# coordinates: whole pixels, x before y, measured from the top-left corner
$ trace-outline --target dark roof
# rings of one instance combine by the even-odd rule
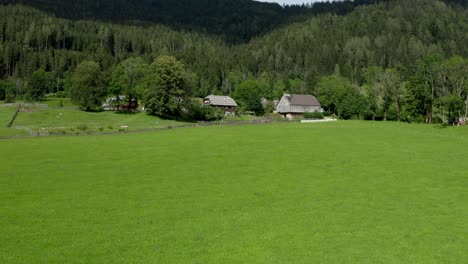
[[[286,95],[285,95],[291,105],[302,106],[321,106],[319,102],[315,96],[311,95],[299,95],[295,94],[289,95],[290,94]]]
[[[215,106],[231,106],[235,107],[239,106],[237,104],[231,97],[227,96],[221,96],[211,95],[207,97],[206,96],[205,100],[209,100],[210,103],[208,104]]]

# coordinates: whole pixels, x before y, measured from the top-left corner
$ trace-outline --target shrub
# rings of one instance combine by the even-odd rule
[[[77,129],[81,131],[85,131],[89,129],[89,127],[85,124],[81,124],[77,126]]]
[[[189,118],[194,120],[201,121],[215,121],[223,119],[224,115],[224,111],[208,106],[202,106],[198,103],[196,102],[192,102],[187,106],[188,114]]]
[[[51,135],[66,135],[67,133],[67,131],[63,129],[57,129],[53,130],[50,130],[49,133]]]
[[[204,117],[204,121],[215,121],[222,120],[224,116],[224,112],[222,110],[218,109],[208,106],[202,106],[201,109],[201,111]]]
[[[309,113],[305,113],[304,116],[305,118],[310,119],[324,119],[324,114],[320,112],[313,112]]]
[[[59,98],[66,98],[67,97],[67,93],[64,91],[60,91],[56,93],[56,97]]]

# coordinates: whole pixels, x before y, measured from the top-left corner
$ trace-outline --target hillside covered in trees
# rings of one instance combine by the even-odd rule
[[[227,44],[223,35],[207,34],[197,31],[176,30],[163,25],[135,23],[113,23],[110,16],[106,22],[78,18],[96,18],[91,11],[88,16],[79,12],[71,19],[60,18],[24,5],[0,5],[0,76],[3,81],[0,87],[0,97],[20,98],[31,94],[30,79],[41,68],[47,75],[47,92],[67,91],[71,85],[70,80],[75,69],[82,61],[95,61],[102,70],[102,84],[110,95],[115,74],[128,59],[138,57],[141,63],[150,64],[162,55],[171,55],[184,64],[186,85],[190,87],[191,96],[205,96],[211,93],[236,96],[242,90],[257,91],[251,96],[275,99],[283,93],[315,93],[327,110],[346,118],[386,119],[433,122],[434,116],[444,120],[466,115],[467,98],[466,63],[468,56],[468,18],[465,1],[418,0],[414,1],[394,0],[359,6],[348,12],[337,12],[344,4],[325,4],[323,9],[335,11],[322,13],[317,11],[307,20],[280,27],[267,34],[260,34],[246,43],[235,45]],[[309,7],[297,7],[295,14],[306,14]],[[62,17],[61,6],[57,4],[55,12]],[[271,5],[273,9],[283,10],[279,5]]]
[[[314,4],[287,6],[280,6],[279,4],[249,0],[158,0],[78,0],[71,1],[52,0],[0,0],[0,4],[22,4],[34,7],[59,17],[75,20],[80,19],[94,19],[116,23],[144,25],[151,23],[160,23],[177,30],[204,32],[221,36],[229,43],[236,43],[245,42],[258,35],[272,30],[281,25],[305,20],[313,15],[329,12],[340,14],[345,14],[351,11],[357,6],[379,2],[384,0],[372,0],[338,1],[334,3],[320,2]]]

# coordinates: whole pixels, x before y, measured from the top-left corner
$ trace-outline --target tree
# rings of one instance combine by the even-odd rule
[[[464,103],[465,105],[464,114],[465,120],[468,115],[468,60],[464,59],[459,56],[453,56],[443,64],[446,66],[444,67],[447,72],[446,75],[451,89],[451,93],[455,96],[465,101]],[[453,106],[458,104],[455,103],[450,105]],[[452,98],[451,102],[454,102],[454,99]]]
[[[144,93],[144,100],[146,108],[153,114],[164,116],[165,115],[171,115],[178,114],[182,103],[189,95],[187,92],[187,88],[185,84],[185,72],[184,65],[173,57],[169,56],[160,56],[150,67],[149,74],[146,79],[145,83],[146,85],[146,89]]]
[[[451,95],[446,96],[445,100],[446,102],[448,113],[448,123],[454,125],[458,124],[458,122],[460,115],[460,111],[463,107],[464,103],[462,98],[453,94],[449,94]]]
[[[224,116],[224,112],[220,109],[211,107],[212,106],[205,106],[201,105],[199,101],[193,100],[189,100],[184,104],[184,108],[188,109],[186,110],[187,114],[190,119],[200,121],[213,121],[222,120]]]
[[[27,96],[34,101],[38,101],[42,100],[45,95],[49,90],[51,86],[52,82],[52,78],[51,74],[47,72],[43,69],[37,69],[32,75],[27,86]]]
[[[420,72],[419,73],[424,81],[425,85],[430,91],[430,108],[427,114],[426,123],[430,124],[433,122],[434,110],[436,98],[437,93],[438,93],[441,86],[441,80],[444,79],[440,76],[443,74],[443,57],[439,54],[436,53],[428,55],[420,64],[419,67]]]
[[[361,88],[363,94],[367,100],[368,104],[368,114],[372,115],[372,120],[376,120],[377,114],[381,110],[383,103],[383,91],[384,89],[381,80],[384,71],[381,67],[377,67],[373,66],[375,67],[370,67],[365,71],[364,76],[364,80],[365,78],[364,84]]]
[[[87,111],[99,109],[106,95],[106,91],[104,83],[100,66],[96,62],[90,61],[84,61],[77,66],[71,78],[70,95],[72,101],[77,104],[83,109]]]
[[[407,93],[405,97],[405,117],[406,121],[411,122],[427,122],[427,117],[430,110],[431,105],[430,94],[431,96],[431,91],[427,89],[425,82],[420,77],[420,75],[414,75],[406,84]]]
[[[148,69],[148,65],[140,58],[130,58],[117,65],[112,74],[112,79],[109,88],[110,93],[117,96],[116,98],[120,99],[119,95],[126,95],[128,104],[130,106],[133,99],[136,99],[143,94],[143,78],[147,75]]]
[[[251,111],[258,115],[263,115],[265,111],[261,102],[262,98],[266,95],[266,93],[268,86],[265,82],[257,80],[246,80],[239,85],[236,89],[234,93],[234,98],[240,103],[243,110],[247,111]]]
[[[317,97],[321,103],[323,108],[328,112],[337,114],[337,105],[353,88],[350,82],[346,79],[342,77],[335,75],[332,75],[321,78],[318,84],[316,89],[316,93]]]
[[[366,111],[367,107],[366,101],[364,96],[356,92],[352,93],[352,92],[346,94],[340,101],[337,106],[337,110],[341,118],[346,119],[361,119]]]
[[[384,121],[387,121],[388,110],[395,100],[397,98],[401,98],[400,89],[401,87],[400,78],[397,71],[393,69],[386,69],[382,74],[381,80],[382,82],[383,94],[382,99],[383,99]],[[398,102],[398,120],[399,122],[401,104]]]
[[[7,80],[0,80],[0,100],[5,100],[5,103],[10,103],[14,102],[15,98],[15,95],[16,85],[14,81],[10,79],[5,79]]]

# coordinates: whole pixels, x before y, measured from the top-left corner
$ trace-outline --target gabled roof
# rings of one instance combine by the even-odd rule
[[[319,102],[315,96],[311,95],[299,95],[295,94],[289,95],[291,94],[285,94],[286,99],[289,101],[290,105],[299,106],[321,106],[320,102]]]
[[[228,96],[223,96],[211,95],[207,97],[206,96],[205,100],[209,100],[211,102],[208,104],[215,106],[231,106],[236,107],[238,106],[236,102],[230,97]]]

